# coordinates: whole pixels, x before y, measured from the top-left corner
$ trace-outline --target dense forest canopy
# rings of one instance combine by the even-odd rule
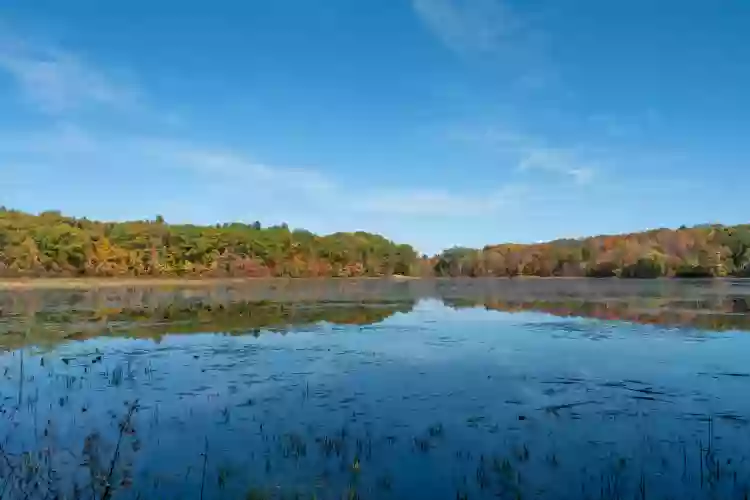
[[[434,270],[440,276],[537,276],[650,278],[663,277],[701,277],[750,276],[750,225],[730,226],[704,225],[691,228],[683,227],[677,230],[661,229],[629,234],[593,237],[575,240],[568,239],[539,244],[508,244],[488,246],[482,249],[452,248],[435,257]]]
[[[248,224],[236,223],[205,226],[167,224],[159,215],[153,221],[102,222],[70,217],[51,211],[35,215],[0,207],[0,276],[236,276],[259,277],[271,276],[304,277],[333,276],[338,277],[413,274],[419,258],[411,246],[397,244],[380,236],[363,232],[341,233],[319,236],[304,230],[292,230],[285,225],[263,228],[260,223]]]
[[[10,277],[61,276],[128,276],[347,277],[392,275],[481,276],[513,277],[518,276],[622,277],[629,278],[750,276],[750,225],[730,226],[706,225],[674,230],[664,229],[620,235],[560,240],[539,244],[504,244],[487,246],[483,249],[451,248],[432,258],[419,257],[411,246],[395,243],[381,236],[364,232],[340,233],[322,236],[283,225],[264,228],[260,223],[235,223],[206,226],[168,224],[159,215],[152,220],[123,222],[101,222],[64,216],[60,212],[50,211],[35,215],[0,207],[0,276]]]

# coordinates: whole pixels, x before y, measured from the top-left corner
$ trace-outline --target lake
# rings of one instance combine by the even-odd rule
[[[749,498],[750,475],[750,281],[514,280],[278,280],[210,287],[146,287],[0,292],[0,498],[141,498],[472,499],[476,498],[629,499]]]

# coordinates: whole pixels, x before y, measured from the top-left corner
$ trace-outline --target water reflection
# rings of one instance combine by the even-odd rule
[[[368,293],[325,297],[322,302],[301,295],[284,303],[237,291],[168,291],[106,292],[2,297],[5,352],[0,358],[0,498],[131,498],[742,498],[747,496],[750,474],[748,462],[750,406],[748,399],[750,335],[712,330],[701,342],[670,327],[675,324],[699,328],[696,318],[709,314],[737,318],[731,296],[694,291],[668,296],[636,296],[586,292],[574,297],[511,300],[479,283],[461,299],[462,283],[444,282],[415,294],[410,283],[392,297]],[[632,314],[678,314],[662,324],[642,325]],[[610,321],[607,310],[616,310],[627,322]]]
[[[458,280],[432,282],[383,284],[377,281],[346,280],[332,285],[322,282],[309,289],[288,283],[259,285],[249,288],[170,289],[152,288],[110,289],[87,291],[47,291],[16,293],[0,292],[0,349],[11,350],[27,345],[52,346],[58,343],[104,336],[121,336],[158,339],[167,334],[213,332],[232,334],[258,334],[264,330],[282,332],[321,322],[365,325],[379,322],[397,313],[409,313],[416,301],[430,298],[455,308],[483,307],[490,310],[510,312],[534,311],[565,317],[581,317],[715,331],[732,330],[750,330],[750,298],[743,280],[720,288],[701,282],[683,284],[677,289],[673,283],[665,283],[654,289],[653,283],[644,283],[642,289],[605,283],[597,286],[588,282],[571,287],[564,293],[551,283],[552,293],[537,283],[508,284],[508,280],[470,282]],[[738,293],[737,283],[744,285]]]
[[[644,300],[636,296],[625,300],[607,300],[603,301],[574,299],[562,300],[501,301],[497,300],[474,301],[462,299],[446,301],[452,307],[463,307],[482,306],[489,310],[510,312],[531,311],[542,312],[562,317],[583,317],[611,321],[625,321],[643,324],[692,328],[717,331],[728,330],[750,330],[750,308],[745,297],[732,297],[720,298],[709,301],[703,300],[687,301],[681,300],[659,299]]]
[[[113,306],[91,309],[71,309],[67,311],[27,310],[20,314],[6,313],[0,324],[0,348],[9,349],[19,348],[25,345],[52,346],[58,343],[108,336],[135,338],[161,339],[165,334],[181,334],[209,332],[258,335],[263,331],[285,333],[306,325],[312,325],[322,322],[344,325],[368,325],[377,323],[398,312],[409,312],[414,302],[298,303],[274,303],[266,301],[224,303],[195,301],[187,304],[176,302],[160,306],[117,307]]]

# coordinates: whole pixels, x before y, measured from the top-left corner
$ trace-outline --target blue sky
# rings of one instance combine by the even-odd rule
[[[478,246],[505,241],[525,242],[703,222],[749,222],[750,95],[750,3],[743,0],[568,0],[267,0],[213,2],[197,1],[3,0],[0,27],[0,204],[31,211],[58,209],[73,215],[117,220],[163,216],[169,221],[203,223],[240,220],[287,224],[323,233],[345,230],[375,231],[429,253],[454,245]]]

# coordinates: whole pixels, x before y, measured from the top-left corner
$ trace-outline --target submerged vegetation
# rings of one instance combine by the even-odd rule
[[[702,415],[704,424],[692,441],[665,441],[645,436],[640,454],[609,452],[599,460],[586,462],[573,450],[555,448],[523,435],[546,420],[574,420],[578,415],[542,415],[506,430],[513,435],[492,451],[465,443],[451,443],[448,438],[470,429],[479,434],[498,432],[466,424],[466,430],[456,425],[447,430],[440,421],[421,431],[415,429],[401,434],[374,434],[350,421],[335,429],[322,425],[291,431],[279,431],[261,421],[252,426],[262,445],[258,452],[248,452],[249,460],[227,463],[221,459],[222,450],[206,436],[202,450],[182,457],[177,481],[155,471],[137,473],[137,465],[146,461],[142,437],[158,427],[158,411],[140,407],[137,402],[125,402],[100,429],[92,431],[74,451],[65,448],[51,420],[38,432],[37,443],[43,451],[10,452],[0,447],[0,474],[4,479],[1,498],[69,498],[79,500],[111,500],[117,498],[244,498],[251,500],[422,498],[468,499],[472,498],[616,500],[624,499],[721,498],[747,499],[750,494],[750,479],[743,457],[724,452],[717,444],[715,418]],[[426,472],[438,457],[449,464],[452,476],[440,491],[428,482],[420,487],[413,487],[412,474],[424,481]],[[232,432],[229,423],[232,413],[247,413],[252,404],[219,410],[224,419],[213,433],[213,438]],[[283,482],[275,480],[280,474],[294,477],[301,469],[316,480]],[[393,456],[412,464],[404,470],[386,465]],[[604,442],[589,442],[586,451],[606,446]],[[248,466],[262,472],[252,477],[243,471]],[[688,496],[673,496],[675,490]]]
[[[689,378],[661,376],[661,368],[685,353],[665,358],[681,337],[655,333],[650,349],[629,350],[602,323],[523,318],[511,324],[499,314],[482,313],[487,321],[475,321],[475,304],[498,310],[542,310],[562,315],[628,314],[628,309],[715,311],[727,315],[742,313],[747,303],[712,291],[692,301],[679,296],[655,296],[660,283],[593,282],[588,297],[614,297],[613,286],[632,295],[595,303],[571,298],[509,302],[488,297],[444,300],[457,311],[449,323],[434,302],[418,303],[408,321],[385,322],[374,329],[360,327],[412,309],[412,302],[365,299],[280,302],[239,300],[231,291],[116,291],[0,293],[0,340],[20,335],[35,346],[0,354],[0,499],[59,498],[102,500],[149,498],[348,499],[601,499],[746,498],[750,495],[745,394],[750,377],[739,356],[732,360],[714,349],[696,349],[678,365],[692,374]],[[41,331],[53,337],[64,332],[85,332],[40,350]],[[460,280],[434,280],[442,285],[428,294],[434,299],[452,291]],[[571,358],[571,340],[581,341],[594,357]],[[255,336],[262,331],[293,331],[297,328],[307,334]],[[209,332],[214,335],[181,335],[162,340],[161,333]],[[318,330],[309,325],[322,320],[338,326]],[[655,293],[632,297],[634,285]],[[524,288],[511,281],[487,280],[505,284],[508,290]],[[669,282],[687,291],[693,283]],[[389,286],[403,288],[413,284],[400,282]],[[462,280],[475,286],[484,280]],[[621,355],[623,363],[607,361]],[[379,280],[351,280],[379,284]]]
[[[750,480],[747,453],[748,407],[744,398],[750,378],[741,355],[742,335],[700,335],[713,348],[700,348],[692,334],[608,323],[476,311],[477,306],[499,311],[531,311],[648,323],[748,329],[750,291],[745,280],[687,281],[505,280],[483,279],[417,280],[260,280],[221,287],[132,287],[73,290],[0,290],[0,499],[63,498],[102,500],[149,498],[356,499],[404,498],[427,499],[590,499],[749,498]],[[691,350],[675,349],[690,337]]]
[[[424,276],[513,277],[517,276],[562,277],[606,277],[639,278],[674,277],[703,278],[731,276],[750,276],[750,225],[733,226],[709,225],[674,230],[664,229],[621,235],[560,240],[539,244],[507,244],[486,246],[482,249],[451,248],[434,257],[420,256],[410,245],[395,243],[381,236],[364,232],[342,233],[320,236],[301,229],[291,229],[285,224],[264,228],[259,222],[220,224],[213,226],[167,224],[160,215],[151,220],[123,222],[101,222],[65,216],[54,210],[35,215],[0,207],[0,277],[144,277],[348,277],[401,275]]]

